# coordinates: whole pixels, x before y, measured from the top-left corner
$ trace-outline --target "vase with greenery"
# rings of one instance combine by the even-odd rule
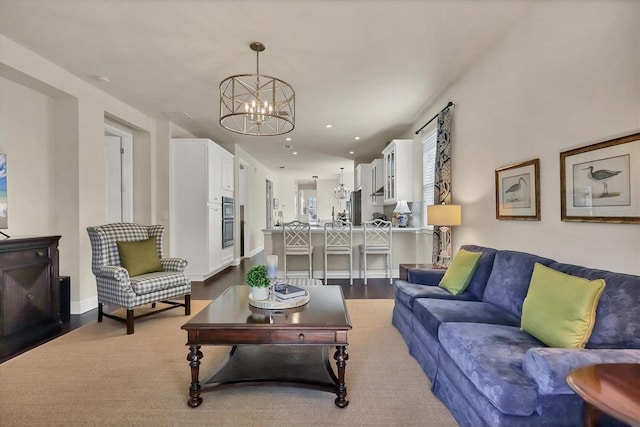
[[[267,269],[265,265],[261,264],[253,267],[249,270],[246,276],[246,281],[248,285],[252,288],[252,298],[255,300],[261,300],[268,299],[269,295],[269,290],[270,282],[267,276]]]

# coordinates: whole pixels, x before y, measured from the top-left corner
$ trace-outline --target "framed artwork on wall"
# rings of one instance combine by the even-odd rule
[[[560,153],[561,205],[561,221],[624,223],[640,223],[640,132]]]
[[[539,159],[534,159],[528,161],[495,169],[496,213],[496,218],[500,220],[540,220],[540,192]]]
[[[0,154],[0,229],[8,229],[8,209],[7,186],[7,177],[6,158],[6,154]]]

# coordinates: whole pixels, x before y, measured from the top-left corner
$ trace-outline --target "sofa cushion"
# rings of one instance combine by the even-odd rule
[[[491,248],[473,245],[464,245],[460,248],[472,252],[481,252],[481,256],[472,278],[467,288],[467,292],[475,297],[479,300],[481,300],[489,277],[492,271],[497,250]]]
[[[454,295],[460,294],[466,290],[476,269],[481,253],[468,251],[461,249],[455,256],[439,284],[439,286]]]
[[[605,287],[605,280],[597,279],[592,281],[560,272],[536,263],[526,298],[523,303],[522,322],[522,329],[535,337],[550,347],[567,348],[584,348],[591,334],[595,323],[596,309],[600,297]]]
[[[130,278],[130,283],[133,290],[137,295],[143,295],[148,293],[170,289],[188,282],[183,273],[169,272],[154,272],[145,274]],[[160,295],[158,299],[162,298]]]
[[[605,289],[601,296],[596,312],[596,322],[586,348],[633,348],[632,340],[640,338],[640,276],[593,269],[569,264],[553,263],[548,267],[571,275],[585,278],[589,280],[604,279],[606,283]]]
[[[494,265],[483,295],[482,300],[496,305],[504,309],[510,313],[520,318],[522,314],[522,304],[527,293],[534,266],[536,262],[546,266],[550,265],[553,260],[526,253],[514,251],[497,251],[495,256]]]
[[[519,319],[500,308],[485,302],[477,301],[471,301],[441,300],[425,298],[420,298],[415,301],[413,309],[415,316],[420,322],[432,335],[437,337],[438,333],[438,329],[442,323],[449,322],[466,322],[494,324],[516,326],[520,325]]]
[[[155,236],[148,239],[135,241],[116,241],[121,264],[126,269],[131,277],[153,272],[162,271],[162,267],[158,253],[156,240]]]
[[[438,338],[443,350],[478,391],[483,395],[502,413],[511,415],[530,416],[537,408],[537,386],[523,374],[522,365],[525,354],[529,349],[543,346],[543,344],[516,326],[494,325],[478,323],[444,323],[439,327]]]
[[[613,350],[609,349],[576,351],[571,349],[547,348],[533,348],[526,353],[523,363],[523,372],[538,385],[538,394],[543,395],[574,394],[567,382],[566,377],[571,370],[586,365],[612,363],[640,363],[640,352],[636,350],[624,349]]]
[[[394,290],[396,301],[411,309],[413,308],[414,300],[417,298],[430,298],[445,299],[468,300],[477,300],[475,297],[466,292],[459,295],[453,295],[447,291],[437,286],[433,286],[417,284],[401,280],[394,280]]]
[[[445,269],[435,268],[409,268],[407,271],[407,281],[411,283],[427,285],[437,286],[444,275],[446,271]]]

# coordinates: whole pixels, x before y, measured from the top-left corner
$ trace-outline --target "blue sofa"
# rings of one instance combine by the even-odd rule
[[[461,426],[582,426],[582,401],[566,384],[566,374],[573,369],[586,364],[623,362],[640,364],[640,276],[597,270],[563,263],[528,253],[467,245],[462,249],[482,253],[468,288],[461,294],[455,296],[437,286],[445,270],[408,269],[408,281],[394,280],[395,301],[392,322],[406,341],[410,353],[418,362],[432,383],[432,391],[448,408]],[[592,280],[602,277],[607,284],[597,306],[595,326],[584,350],[550,348],[519,328],[522,309],[535,263],[540,263],[558,271]],[[604,424],[616,425],[614,420],[603,417]]]

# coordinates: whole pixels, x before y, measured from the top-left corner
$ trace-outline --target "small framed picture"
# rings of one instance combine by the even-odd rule
[[[560,153],[561,207],[561,221],[624,223],[640,223],[640,132]]]
[[[496,212],[496,218],[500,220],[540,220],[540,194],[539,159],[534,159],[524,162],[495,169]]]

